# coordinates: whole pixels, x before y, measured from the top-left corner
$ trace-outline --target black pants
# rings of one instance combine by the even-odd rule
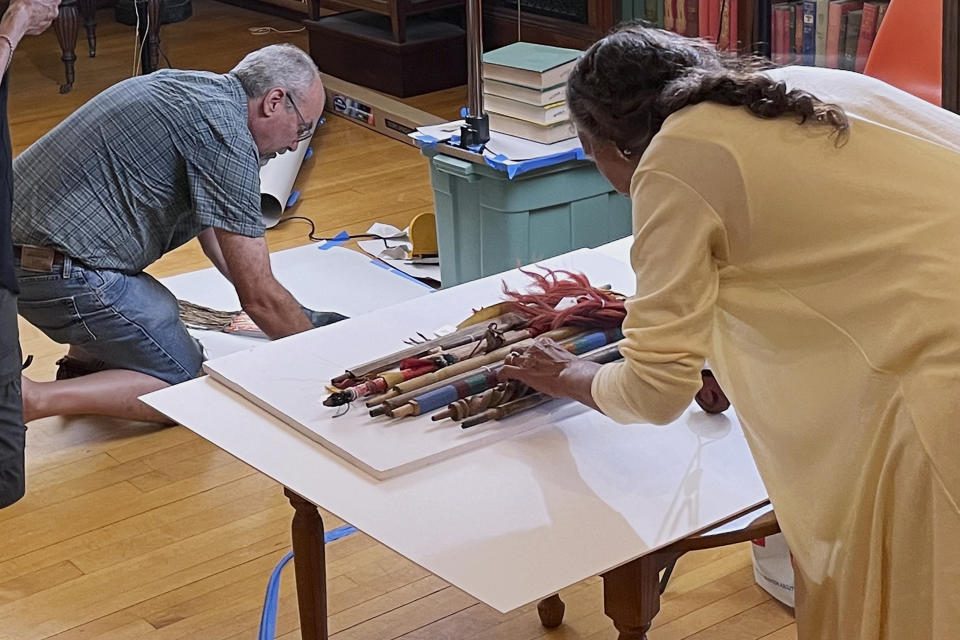
[[[21,391],[21,354],[18,333],[16,296],[0,285],[0,508],[8,506],[21,498],[25,491],[24,449],[26,428],[23,419]]]

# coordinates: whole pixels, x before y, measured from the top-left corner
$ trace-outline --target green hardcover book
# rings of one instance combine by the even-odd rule
[[[489,79],[541,90],[559,85],[565,82],[569,74],[582,52],[578,50],[562,48],[524,42],[517,42],[483,54],[483,78]]]
[[[846,23],[846,28],[844,36],[844,40],[841,44],[842,49],[841,62],[841,69],[855,71],[856,53],[862,19],[863,10],[855,10],[849,12],[845,15]]]
[[[648,18],[655,23],[656,27],[663,28],[664,22],[664,0],[648,0],[648,3],[654,4],[653,9],[648,5],[647,10]]]

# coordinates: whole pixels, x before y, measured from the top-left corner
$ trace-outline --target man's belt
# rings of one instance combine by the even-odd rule
[[[20,262],[20,267],[22,270],[39,272],[51,272],[54,266],[61,266],[64,262],[64,255],[53,248],[29,245],[14,246],[14,255]]]

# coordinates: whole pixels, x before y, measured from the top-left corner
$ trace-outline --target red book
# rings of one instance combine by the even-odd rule
[[[699,31],[700,37],[714,43],[717,43],[717,25],[713,15],[714,6],[719,7],[717,0],[699,0],[698,16],[699,20]]]
[[[829,7],[828,20],[826,50],[826,67],[837,69],[840,68],[839,54],[842,48],[842,44],[840,40],[843,15],[852,10],[858,9],[862,6],[860,0],[832,0]]]
[[[866,2],[863,7],[862,19],[856,53],[855,67],[855,71],[862,73],[865,67],[867,58],[876,34],[877,18],[879,14],[879,3],[870,2]]]
[[[741,0],[726,0],[721,18],[723,25],[721,33],[726,35],[725,39],[726,43],[725,48],[735,51],[739,50],[738,29],[738,22],[739,18],[738,3]]]
[[[790,22],[791,16],[790,5],[785,3],[772,5],[773,11],[772,18],[773,22],[772,33],[772,47],[771,56],[774,63],[782,65],[789,64],[791,60],[790,41]]]
[[[664,28],[672,31],[676,31],[676,21],[675,12],[676,0],[663,0],[664,6]]]

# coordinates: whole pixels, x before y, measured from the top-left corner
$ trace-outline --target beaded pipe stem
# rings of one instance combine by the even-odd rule
[[[485,391],[497,385],[496,374],[482,373],[477,375],[436,389],[417,396],[405,404],[387,411],[387,415],[396,418],[421,415],[433,411],[460,399]],[[584,332],[560,342],[560,346],[576,355],[588,353],[623,338],[621,330],[618,328],[605,330]]]
[[[507,396],[496,406],[492,403],[485,405],[485,399],[475,401],[472,405],[473,398],[469,398],[450,404],[447,409],[454,420],[462,420],[461,427],[465,429],[481,424],[490,420],[499,420],[545,403],[555,398],[541,392],[536,392],[524,394],[514,391],[512,396]],[[579,356],[581,359],[602,364],[619,360],[622,356],[619,351],[619,344],[609,344]],[[521,383],[522,389],[526,390],[530,388]],[[537,400],[527,400],[532,398],[537,398]],[[520,381],[513,380],[509,383]]]

